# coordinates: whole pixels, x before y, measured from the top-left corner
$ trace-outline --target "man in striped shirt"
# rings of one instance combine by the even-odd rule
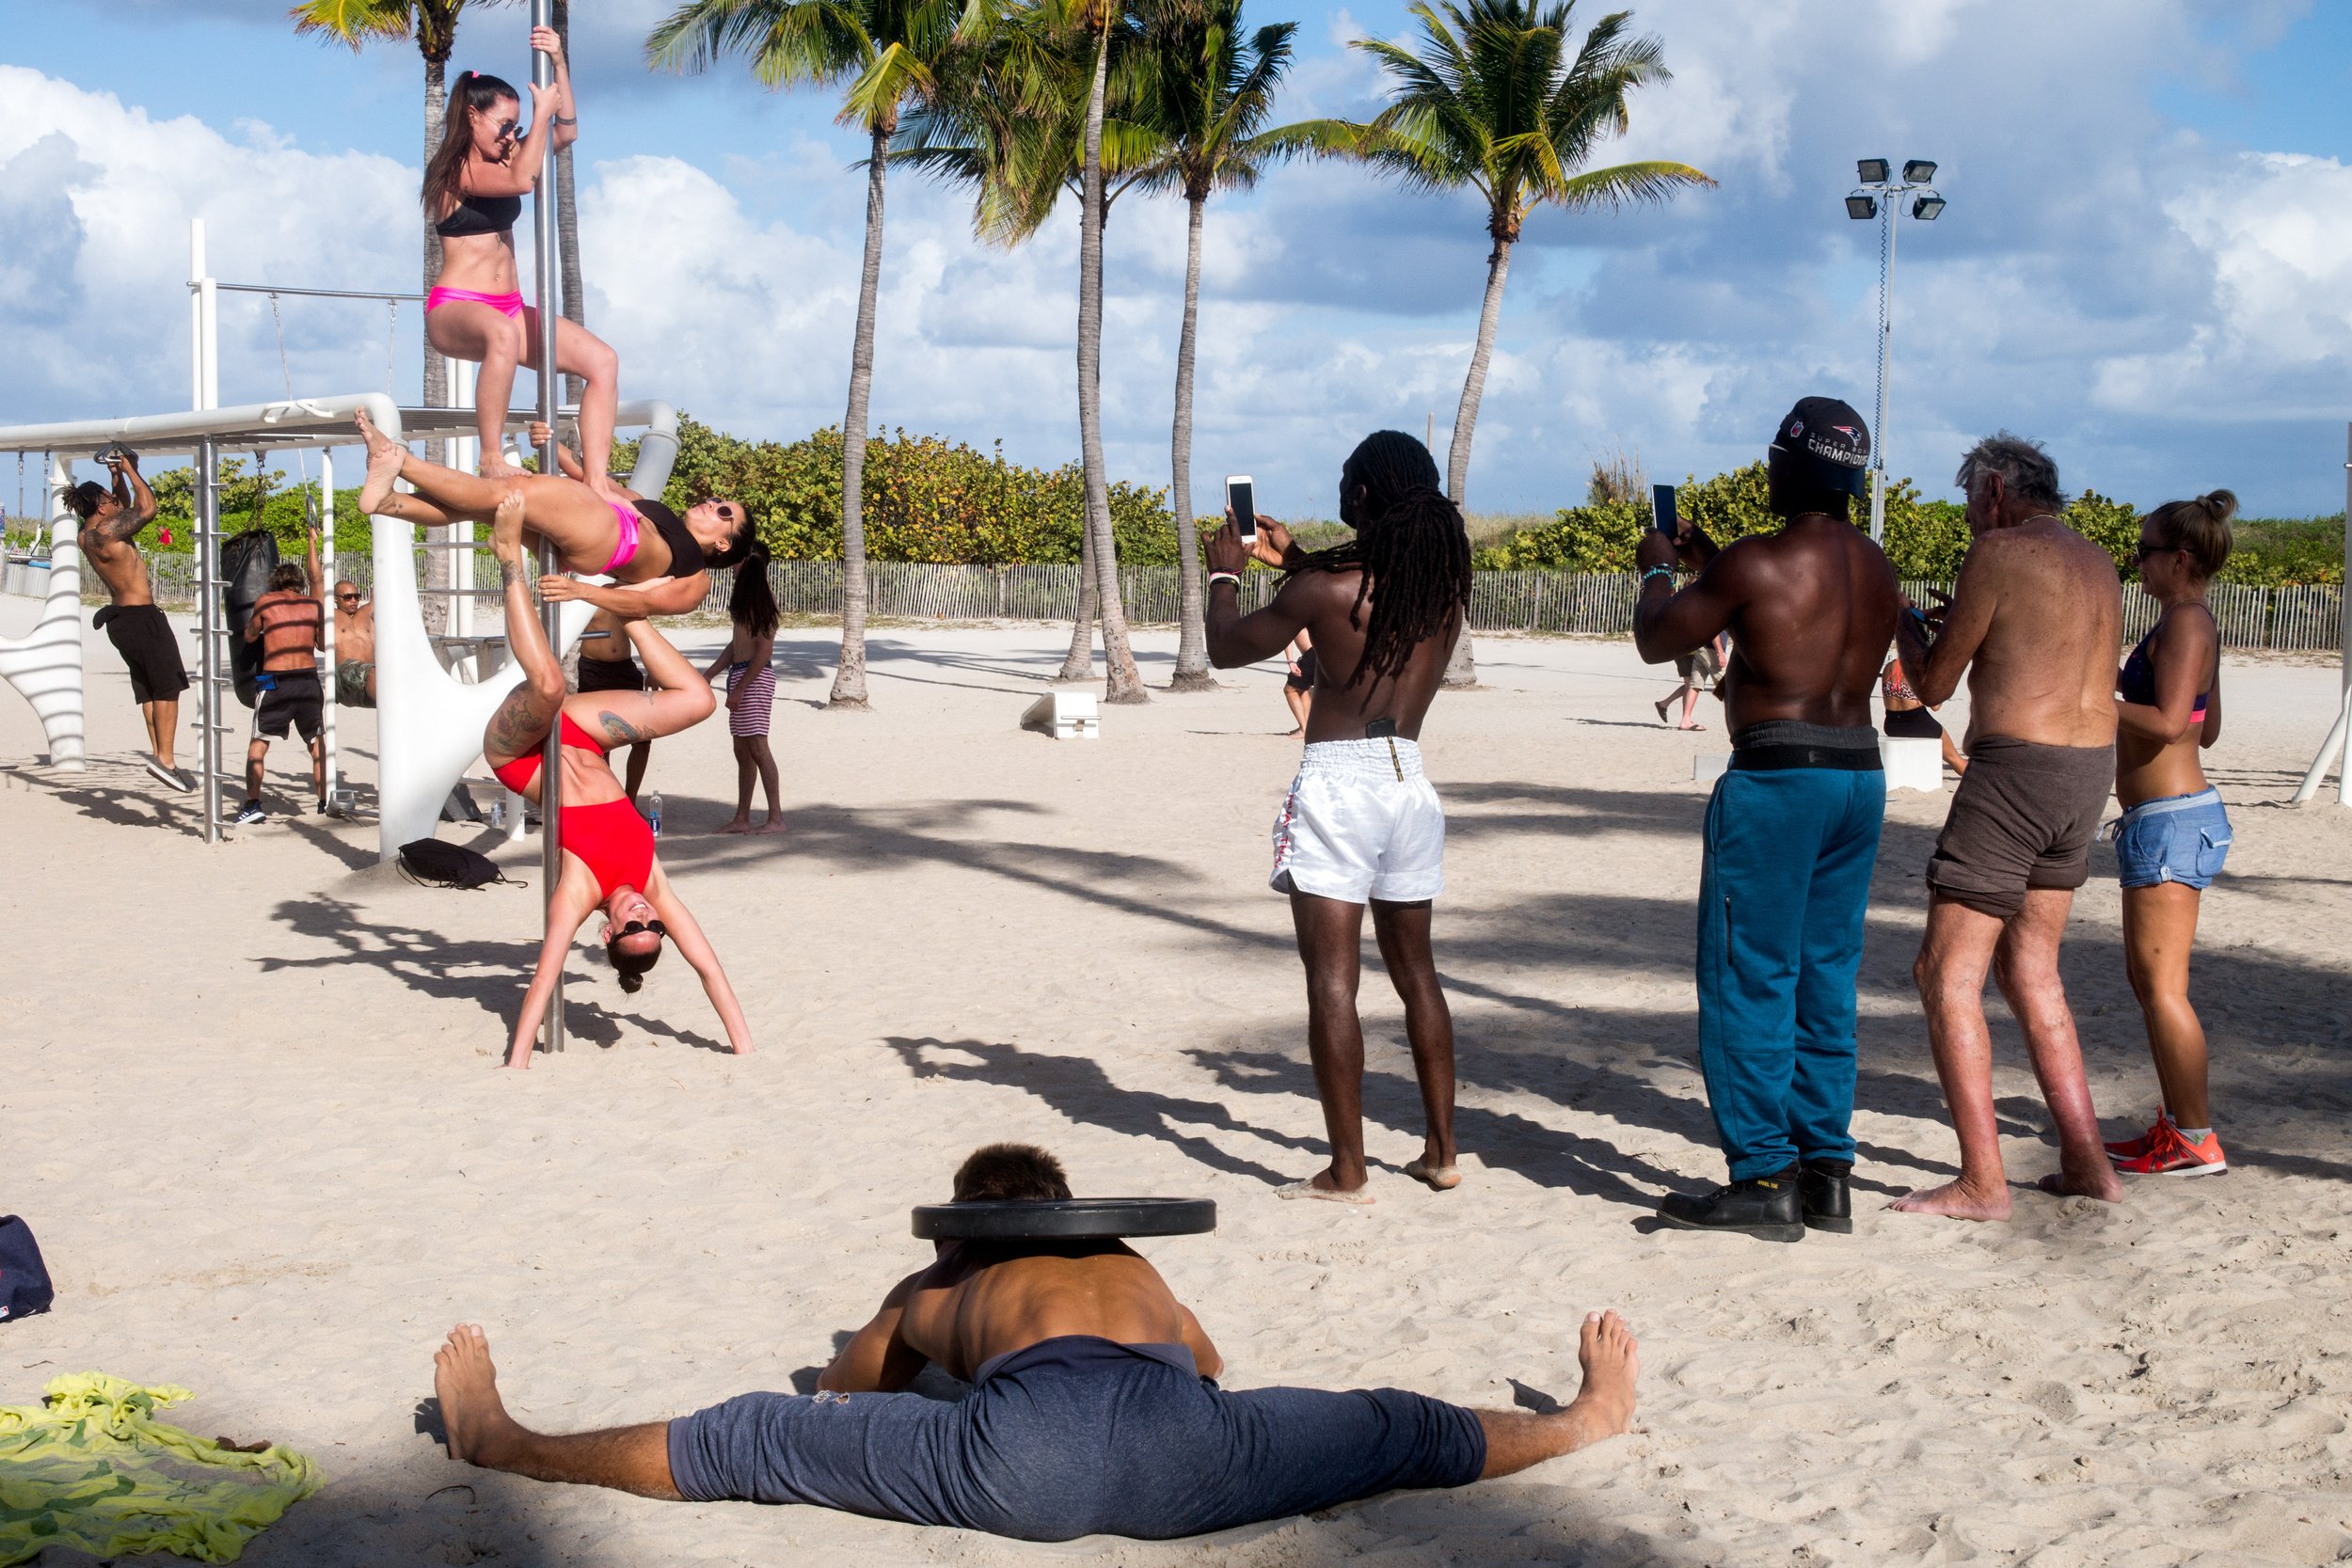
[[[307,533],[306,566],[284,562],[273,569],[267,590],[256,603],[244,631],[245,641],[262,644],[261,689],[246,761],[246,799],[235,820],[242,825],[258,824],[267,817],[260,802],[263,765],[271,737],[285,737],[292,727],[310,747],[314,795],[321,815],[326,811],[323,743],[324,697],[315,652],[325,645],[325,609],[314,588],[321,577],[316,526]]]

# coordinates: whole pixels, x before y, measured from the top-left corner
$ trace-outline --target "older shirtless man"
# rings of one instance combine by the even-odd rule
[[[376,704],[376,675],[374,660],[374,607],[372,600],[364,602],[357,583],[341,578],[333,586],[334,638],[336,652],[336,701],[341,706],[373,707]]]
[[[116,446],[102,456],[113,478],[111,489],[91,480],[67,489],[59,499],[81,521],[78,543],[84,556],[109,590],[110,603],[94,618],[124,661],[149,735],[151,755],[145,765],[147,771],[172,790],[189,791],[195,784],[176,769],[174,759],[179,693],[190,685],[173,630],[163,610],[154,604],[149,567],[133,541],[156,514],[156,500],[139,471],[135,453]]]
[[[1096,1532],[1164,1540],[1331,1507],[1391,1489],[1458,1486],[1511,1473],[1626,1431],[1635,1401],[1636,1342],[1615,1312],[1588,1315],[1581,1332],[1582,1387],[1572,1403],[1554,1413],[1471,1411],[1404,1391],[1220,1390],[1221,1356],[1150,1264],[1121,1243],[941,1243],[933,1264],[901,1280],[820,1377],[815,1396],[749,1393],[683,1418],[564,1437],[529,1432],[504,1409],[481,1330],[461,1324],[437,1355],[436,1388],[453,1458],[540,1480],[600,1485],[659,1498],[810,1504],[911,1523],[979,1529],[1022,1540],[1058,1541]],[[978,1149],[955,1175],[955,1201],[1069,1198],[1060,1164],[1041,1148],[1001,1144]],[[960,1402],[903,1391],[928,1361],[974,1385]]]
[[[1327,1169],[1279,1189],[1282,1197],[1371,1204],[1361,1127],[1362,1036],[1357,1006],[1363,914],[1370,904],[1380,955],[1406,1010],[1406,1032],[1426,1119],[1422,1152],[1404,1172],[1438,1191],[1459,1184],[1453,1120],[1455,1092],[1453,1024],[1431,953],[1432,901],[1443,889],[1444,811],[1423,770],[1417,739],[1462,624],[1470,584],[1470,551],[1462,516],[1441,490],[1435,464],[1422,443],[1403,432],[1377,431],[1360,442],[1341,467],[1339,513],[1356,539],[1323,551],[1304,552],[1272,518],[1256,519],[1256,556],[1289,574],[1267,607],[1244,616],[1238,608],[1239,575],[1250,557],[1231,521],[1210,542],[1206,636],[1211,661],[1222,670],[1274,657],[1303,630],[1311,636],[1317,661],[1300,767],[1275,821],[1271,887],[1289,896],[1308,988],[1310,1053],[1332,1152]]]
[[[1734,753],[1708,805],[1703,842],[1696,959],[1700,1063],[1731,1181],[1708,1195],[1669,1194],[1658,1211],[1667,1227],[1736,1231],[1783,1243],[1802,1240],[1807,1228],[1851,1231],[1849,1182],[1855,1149],[1850,1128],[1857,1070],[1855,984],[1886,797],[1870,698],[1900,605],[1897,579],[1882,549],[1847,519],[1867,470],[1869,436],[1858,413],[1838,399],[1806,397],[1780,421],[1767,457],[1768,501],[1784,527],[1720,548],[1688,522],[1672,540],[1653,530],[1640,540],[1635,645],[1650,663],[1684,656],[1729,631],[1734,648],[1723,687]],[[1671,588],[1677,556],[1699,575],[1678,594]]]
[[[1949,697],[1967,670],[1971,703],[1967,769],[1926,873],[1931,896],[1927,930],[1915,968],[1938,1072],[1963,1151],[1958,1180],[1899,1199],[1898,1210],[1977,1220],[2007,1219],[2012,1207],[1999,1147],[1991,1075],[1991,1041],[1981,998],[1988,967],[2019,1022],[2060,1141],[2060,1171],[2041,1180],[2043,1190],[2119,1200],[2122,1188],[2106,1155],[2057,958],[2074,892],[2088,879],[2088,849],[2113,782],[2117,708],[2112,695],[2121,642],[2120,578],[2109,556],[2063,523],[2057,468],[2038,445],[2003,433],[1979,442],[1959,467],[1973,540],[1948,604],[1931,616],[1904,615],[1898,641],[1919,698],[1931,706]]]

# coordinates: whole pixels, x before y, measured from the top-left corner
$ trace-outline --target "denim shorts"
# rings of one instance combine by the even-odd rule
[[[2230,821],[2217,791],[2210,788],[2200,793],[2153,799],[2128,810],[2116,827],[2115,841],[2121,883],[2125,889],[2172,882],[2201,891],[2222,869],[2233,836]]]

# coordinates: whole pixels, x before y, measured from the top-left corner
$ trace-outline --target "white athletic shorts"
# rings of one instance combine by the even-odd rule
[[[1310,743],[1273,829],[1274,863],[1269,884],[1279,893],[1300,892],[1360,904],[1368,901],[1416,902],[1433,898],[1443,891],[1444,814],[1438,796],[1424,774],[1417,743],[1406,738]]]

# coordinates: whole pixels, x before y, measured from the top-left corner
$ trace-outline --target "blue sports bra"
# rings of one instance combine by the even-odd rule
[[[2161,626],[2161,620],[2136,645],[2124,663],[2117,683],[2116,691],[2126,703],[2151,706],[2158,705],[2153,661],[2148,653],[2148,645]],[[2197,694],[2190,715],[2191,723],[2201,723],[2206,717],[2211,692],[2210,689]]]

